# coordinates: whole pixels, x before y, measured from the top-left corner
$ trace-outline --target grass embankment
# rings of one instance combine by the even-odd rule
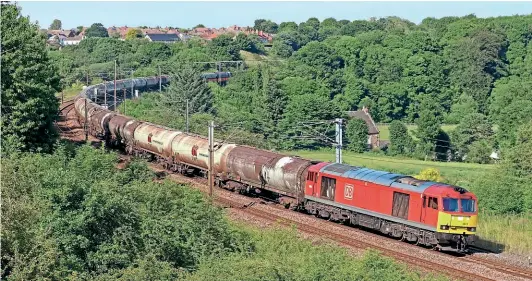
[[[475,188],[474,183],[478,178],[482,178],[496,170],[497,165],[489,165],[466,163],[431,162],[412,159],[406,159],[368,154],[358,154],[345,151],[343,155],[343,161],[348,164],[409,175],[416,175],[422,170],[430,167],[438,169],[443,177],[445,182],[451,184],[461,186],[475,192]],[[480,241],[479,246],[488,246],[494,249],[501,248],[506,252],[521,254],[532,254],[532,214],[516,215],[494,215],[482,212],[482,208],[479,216],[478,235],[481,239],[487,241]],[[294,154],[309,159],[325,161],[334,161],[335,156],[333,151],[327,150],[322,151],[293,151],[288,154]],[[497,245],[502,243],[502,247]]]

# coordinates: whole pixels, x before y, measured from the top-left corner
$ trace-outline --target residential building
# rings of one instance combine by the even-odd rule
[[[145,38],[149,40],[151,42],[155,42],[172,43],[176,42],[180,40],[179,36],[177,34],[173,33],[151,34],[149,33],[145,35]]]

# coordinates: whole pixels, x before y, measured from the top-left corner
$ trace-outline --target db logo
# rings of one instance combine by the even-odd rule
[[[346,184],[344,188],[344,197],[347,199],[352,199],[353,197],[353,193],[354,189],[353,185],[349,184]]]
[[[193,157],[197,157],[197,153],[198,147],[199,146],[195,145],[192,147],[191,153]]]

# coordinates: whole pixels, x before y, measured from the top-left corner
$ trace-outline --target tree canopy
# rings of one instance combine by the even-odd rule
[[[49,29],[54,30],[58,30],[62,29],[62,22],[58,19],[54,19],[50,26],[49,25]]]
[[[107,29],[100,23],[94,23],[87,29],[85,35],[87,38],[98,37],[109,37],[109,35]]]
[[[54,121],[57,115],[59,105],[54,93],[60,91],[60,78],[46,51],[45,38],[39,33],[36,25],[31,23],[27,17],[21,16],[19,8],[14,4],[6,4],[2,3],[1,16],[2,23],[1,28],[1,105],[2,149],[3,153],[9,153],[15,150],[37,150],[50,151],[57,135],[53,126]]]

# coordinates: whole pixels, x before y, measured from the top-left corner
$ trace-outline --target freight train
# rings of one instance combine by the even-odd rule
[[[343,164],[313,161],[237,144],[215,141],[213,172],[216,186],[247,194],[258,194],[267,195],[286,207],[311,214],[321,218],[370,229],[400,239],[439,250],[465,252],[474,241],[477,224],[477,199],[475,195],[463,188],[442,183],[420,180],[404,175]],[[204,137],[183,132],[118,114],[91,102],[86,96],[95,89],[113,91],[111,85],[101,84],[87,87],[75,100],[75,109],[81,123],[87,121],[89,133],[103,140],[109,145],[118,146],[129,154],[160,162],[166,169],[187,175],[206,176],[208,168],[208,140]],[[168,77],[153,77],[140,79],[124,80],[117,84],[117,90],[132,87],[142,90],[158,86],[160,82],[168,83]]]

